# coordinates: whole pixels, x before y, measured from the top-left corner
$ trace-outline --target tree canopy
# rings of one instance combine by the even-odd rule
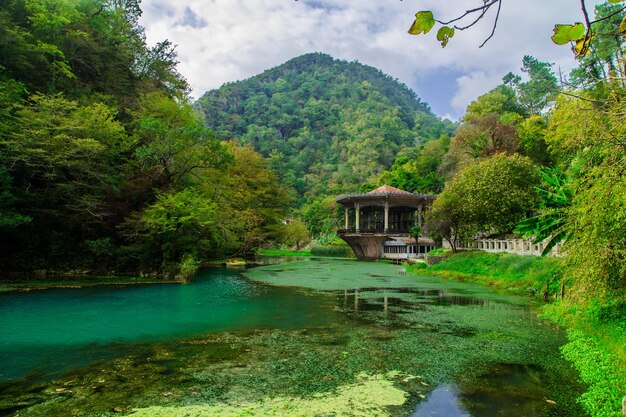
[[[426,230],[436,238],[448,240],[453,247],[458,243],[474,238],[481,234],[502,234],[511,232],[519,221],[533,208],[537,201],[537,195],[535,189],[539,182],[538,170],[528,158],[515,154],[500,153],[479,162],[467,166],[446,183],[444,190],[436,199],[426,217]]]
[[[177,60],[174,46],[168,39],[151,46],[146,43],[142,27],[137,23],[141,12],[138,1],[89,0],[78,2],[67,0],[10,0],[0,7],[0,141],[0,269],[4,271],[71,270],[104,273],[146,273],[169,276],[191,275],[203,261],[220,257],[250,253],[270,236],[273,227],[285,217],[290,196],[254,149],[219,142],[187,100],[187,84],[176,68]]]

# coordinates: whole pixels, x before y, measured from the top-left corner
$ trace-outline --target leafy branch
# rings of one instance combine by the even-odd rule
[[[454,36],[456,30],[461,31],[471,28],[484,18],[490,8],[497,4],[497,12],[493,24],[492,32],[479,47],[483,46],[494,36],[500,14],[501,8],[501,0],[483,0],[484,4],[482,6],[467,10],[458,17],[445,21],[435,19],[431,11],[421,11],[416,13],[416,19],[408,31],[409,34],[415,35],[428,33],[437,22],[442,26],[437,33],[437,38],[441,43],[444,48],[450,39]],[[474,17],[474,20],[464,25],[457,25],[449,26],[450,24],[461,21],[470,16]]]
[[[444,48],[457,31],[461,31],[471,28],[484,18],[489,10],[497,4],[497,11],[493,21],[491,33],[479,46],[481,48],[494,36],[498,23],[502,6],[502,0],[481,0],[483,4],[478,7],[466,10],[458,16],[446,21],[436,19],[430,10],[416,12],[415,19],[407,33],[414,35],[427,34],[437,23],[441,25],[436,36]],[[594,36],[593,25],[599,22],[610,18],[624,11],[626,7],[621,8],[610,15],[592,21],[587,10],[585,0],[579,0],[585,23],[579,22],[572,24],[559,24],[555,25],[552,39],[554,43],[559,45],[572,44],[573,50],[577,57],[583,56],[589,53],[590,44]],[[626,18],[623,18],[618,30],[626,37]],[[474,19],[462,26],[460,22],[470,17]],[[612,4],[622,3],[626,0],[608,0]]]

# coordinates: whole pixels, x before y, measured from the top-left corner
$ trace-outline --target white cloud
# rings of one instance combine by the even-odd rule
[[[508,71],[519,72],[523,55],[529,54],[567,69],[575,64],[568,48],[554,46],[549,39],[554,24],[582,20],[575,0],[529,0],[523,1],[503,0],[502,11],[496,35],[483,49],[478,48],[490,31],[489,21],[482,22],[474,28],[457,34],[443,50],[431,32],[426,36],[413,37],[406,33],[418,9],[432,9],[437,17],[445,19],[480,2],[476,0],[462,0],[444,3],[438,0],[423,0],[418,5],[411,1],[343,0],[294,1],[290,0],[192,0],[183,2],[172,0],[143,0],[143,23],[150,44],[166,38],[178,45],[179,70],[188,80],[196,97],[227,82],[246,78],[301,54],[312,52],[325,52],[339,59],[354,60],[377,67],[418,91],[420,80],[428,73],[445,70],[464,74],[457,80],[458,90],[449,97],[450,106],[447,112],[456,117],[462,114],[464,107],[496,82]]]
[[[456,114],[462,114],[468,105],[479,96],[490,90],[499,84],[500,84],[502,77],[498,74],[490,74],[480,71],[476,71],[462,76],[457,79],[457,91],[450,101],[452,106],[456,112]]]

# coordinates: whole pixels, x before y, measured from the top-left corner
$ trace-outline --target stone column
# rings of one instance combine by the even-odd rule
[[[347,230],[349,227],[349,210],[347,206],[345,208],[345,229]]]
[[[389,225],[389,208],[388,201],[385,201],[384,212],[384,232],[387,233],[388,233]]]
[[[418,207],[418,222],[417,224],[421,229],[422,225],[422,210],[423,208],[421,204]]]
[[[356,203],[355,206],[356,215],[355,224],[356,232],[358,233],[360,229],[360,207],[359,203]]]

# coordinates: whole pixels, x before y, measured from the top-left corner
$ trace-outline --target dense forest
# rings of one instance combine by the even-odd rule
[[[9,0],[0,7],[0,211],[0,270],[5,271],[71,271],[97,273],[145,273],[169,276],[189,276],[207,259],[251,252],[279,228],[288,206],[288,193],[281,187],[261,156],[251,148],[217,140],[187,100],[188,86],[176,69],[176,55],[173,46],[167,39],[153,46],[146,45],[143,29],[137,22],[141,14],[138,0],[37,1]]]
[[[239,144],[250,145],[265,157],[284,185],[295,191],[297,198],[295,202],[296,215],[303,218],[315,236],[334,234],[334,199],[343,192],[368,191],[379,185],[381,173],[391,168],[399,156],[417,156],[425,145],[427,154],[432,153],[433,144],[425,144],[444,138],[436,144],[446,145],[456,126],[452,122],[440,119],[408,87],[378,70],[360,63],[340,61],[320,52],[301,56],[246,80],[227,84],[218,89],[208,92],[194,104],[204,116],[205,125],[213,130],[219,140],[236,140]],[[443,180],[435,171],[424,176],[415,176],[410,186],[412,191],[437,192],[443,187]]]
[[[220,88],[207,93],[194,104],[204,115],[205,124],[222,140],[236,139],[242,144],[250,144],[267,159],[285,184],[292,187],[302,196],[336,195],[344,191],[355,191],[360,184],[375,180],[382,171],[392,165],[399,151],[453,132],[453,123],[440,119],[407,87],[376,69],[359,63],[336,60],[326,54],[314,53],[301,56],[244,81],[227,84]]]

